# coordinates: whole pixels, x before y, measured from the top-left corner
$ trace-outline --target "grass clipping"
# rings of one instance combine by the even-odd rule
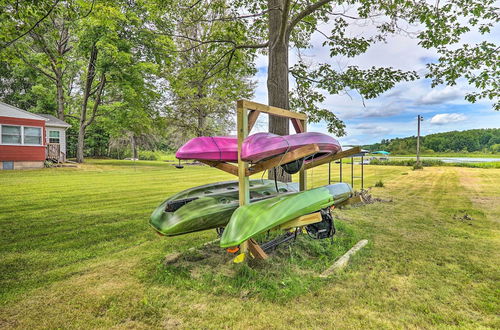
[[[358,235],[346,224],[336,219],[337,232],[333,239],[313,240],[306,234],[298,235],[297,239],[289,244],[280,246],[270,254],[270,258],[266,260],[251,260],[245,264],[233,264],[232,259],[236,256],[226,252],[216,243],[185,251],[174,263],[159,265],[154,280],[163,285],[202,291],[218,295],[228,295],[241,298],[259,297],[266,300],[279,301],[292,298],[318,288],[322,282],[317,276],[330,266],[335,260],[351,248],[359,239]],[[261,242],[266,240],[263,235],[257,240]],[[283,232],[276,232],[277,236]]]

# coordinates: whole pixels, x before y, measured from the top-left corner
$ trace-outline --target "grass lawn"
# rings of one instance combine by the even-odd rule
[[[186,188],[211,182],[234,179],[228,174],[203,166],[186,166],[182,171],[163,162],[94,160],[80,167],[19,171],[0,171],[0,328],[177,328],[290,328],[431,327],[500,328],[500,287],[500,169],[445,167],[430,167],[419,171],[397,166],[365,166],[365,184],[370,186],[381,179],[386,187],[371,189],[375,196],[395,200],[391,203],[379,203],[338,211],[340,235],[368,238],[370,245],[354,258],[346,270],[329,279],[316,282],[297,294],[282,294],[298,283],[285,281],[269,290],[286,299],[277,299],[265,294],[252,294],[252,285],[226,280],[234,287],[219,291],[220,279],[188,273],[183,281],[171,280],[177,275],[160,266],[163,257],[170,252],[184,250],[215,238],[215,232],[211,231],[170,238],[159,237],[149,228],[147,221],[150,213],[165,197]],[[309,184],[317,187],[326,183],[326,166],[309,171]],[[269,276],[265,265],[260,265],[261,272],[244,266],[239,275],[252,281],[260,276]],[[310,276],[303,269],[291,279]],[[273,283],[270,279],[262,278],[264,283]]]

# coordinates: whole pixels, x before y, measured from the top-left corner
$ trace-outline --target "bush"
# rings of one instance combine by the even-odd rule
[[[376,159],[374,159],[370,161],[370,165],[379,165],[400,166],[415,166],[416,164],[416,160],[412,159],[404,160],[390,160],[384,161]],[[420,161],[421,165],[426,167],[433,166],[442,166],[446,164],[442,161],[438,160],[425,159]]]
[[[145,160],[158,161],[162,159],[162,152],[160,151],[152,151],[142,150],[138,152],[138,158],[141,160]]]
[[[421,163],[419,164],[415,163],[412,168],[414,169],[412,170],[419,170],[423,169],[423,165]]]
[[[45,160],[44,162],[44,166],[45,168],[49,168],[54,167],[54,163],[53,162],[49,160]]]
[[[375,183],[375,187],[384,187],[384,182],[383,184],[382,180],[380,180]]]

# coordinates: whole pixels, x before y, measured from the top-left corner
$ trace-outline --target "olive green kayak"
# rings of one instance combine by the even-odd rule
[[[252,237],[296,218],[322,209],[344,201],[351,197],[353,193],[351,186],[346,183],[337,183],[301,192],[289,194],[285,194],[239,207],[232,215],[230,220],[225,229],[221,238],[220,246],[224,248],[237,246]]]
[[[179,235],[203,230],[217,228],[226,226],[232,214],[238,207],[238,181],[229,181],[205,185],[188,189],[172,196],[159,205],[150,218],[150,225],[158,232],[164,235],[169,236]],[[277,194],[274,180],[250,180],[250,201],[254,201],[273,197]],[[285,183],[277,182],[280,194],[285,194],[298,191],[297,185],[292,183]]]

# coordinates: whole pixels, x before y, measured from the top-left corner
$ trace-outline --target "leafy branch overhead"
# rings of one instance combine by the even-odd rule
[[[235,1],[231,7],[225,7],[231,12],[198,19],[223,22],[227,24],[238,24],[245,26],[248,32],[241,41],[227,35],[220,39],[206,38],[198,40],[199,45],[210,43],[224,44],[228,49],[219,60],[225,60],[224,68],[229,69],[233,54],[236,50],[259,51],[270,56],[279,42],[285,42],[287,49],[296,48],[299,52],[300,62],[289,69],[295,86],[289,96],[294,109],[308,113],[312,121],[326,120],[331,133],[344,134],[342,122],[334,115],[335,109],[323,109],[318,106],[324,99],[323,92],[334,94],[356,92],[363,100],[377,97],[400,82],[409,81],[420,78],[415,71],[405,71],[391,67],[379,68],[375,67],[365,68],[349,64],[349,59],[366,53],[375,43],[388,42],[388,37],[397,34],[403,34],[417,39],[422,47],[435,49],[440,56],[435,63],[429,63],[425,77],[432,79],[433,86],[441,84],[453,85],[461,77],[478,90],[467,95],[466,100],[473,102],[481,98],[489,98],[495,102],[494,108],[498,110],[498,46],[491,42],[480,42],[476,45],[465,45],[462,40],[465,34],[474,30],[487,35],[498,20],[498,9],[493,1],[455,0],[430,2],[424,1],[371,1],[367,0],[345,1],[320,0],[314,1],[262,0],[249,3],[245,1]],[[323,47],[328,47],[333,61],[318,63],[303,61],[300,53],[311,46],[310,42],[313,32],[324,38]],[[269,66],[268,86],[275,86],[270,80],[275,68]],[[334,27],[326,34],[322,29],[326,22]],[[367,26],[371,28],[372,34],[358,32]],[[275,92],[269,90],[269,100],[272,104]],[[207,5],[207,1],[197,1],[195,6]],[[288,96],[288,87],[278,83]],[[270,32],[273,24],[277,26],[277,32]],[[288,62],[288,55],[282,54],[283,61]],[[343,65],[339,62],[348,62]]]

